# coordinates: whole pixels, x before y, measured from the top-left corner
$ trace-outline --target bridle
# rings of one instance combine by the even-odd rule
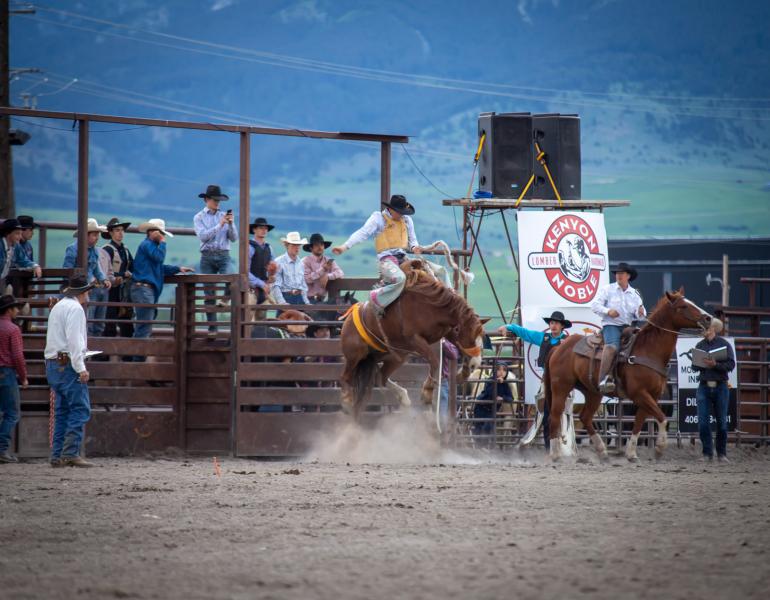
[[[689,337],[701,337],[701,334],[694,334],[682,333],[682,330],[678,331],[674,331],[674,330],[663,327],[657,324],[648,318],[647,323],[663,331],[667,332],[672,333],[678,337],[680,336]],[[686,300],[683,295],[680,299]],[[692,302],[688,301],[688,303],[692,305]]]

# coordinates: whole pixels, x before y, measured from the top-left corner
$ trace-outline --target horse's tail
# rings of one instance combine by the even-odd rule
[[[378,371],[378,362],[373,355],[370,354],[356,365],[353,374],[353,396],[354,400],[353,413],[356,419],[360,413],[369,401]]]

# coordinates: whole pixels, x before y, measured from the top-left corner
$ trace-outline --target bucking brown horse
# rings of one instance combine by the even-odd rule
[[[418,355],[428,361],[430,372],[422,387],[422,399],[425,404],[431,404],[440,361],[430,347],[444,337],[451,341],[462,351],[465,373],[480,365],[483,340],[483,323],[464,299],[429,273],[421,260],[410,260],[401,265],[407,276],[406,286],[400,296],[387,307],[382,318],[377,318],[373,309],[367,304],[360,303],[353,306],[342,327],[341,340],[345,364],[341,380],[343,409],[357,418],[366,404],[379,374],[386,388],[395,393],[403,407],[411,404],[406,390],[391,379],[391,375],[405,362],[409,355]]]
[[[712,318],[699,307],[684,297],[684,288],[676,292],[667,292],[659,301],[645,324],[638,333],[628,362],[620,361],[617,369],[619,386],[637,407],[632,434],[626,447],[626,458],[636,463],[638,438],[643,424],[648,416],[654,417],[659,427],[655,445],[656,455],[660,458],[667,443],[666,418],[657,402],[666,385],[668,364],[675,347],[679,332],[686,328],[706,329]],[[544,374],[546,402],[550,402],[551,457],[556,461],[560,456],[560,438],[561,418],[569,392],[576,388],[585,395],[585,403],[579,416],[601,461],[609,457],[605,445],[593,426],[593,418],[601,402],[602,395],[597,389],[599,362],[574,352],[575,347],[585,336],[572,334],[551,352]]]

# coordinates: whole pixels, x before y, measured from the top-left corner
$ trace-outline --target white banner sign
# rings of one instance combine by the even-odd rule
[[[561,310],[574,325],[567,333],[587,335],[601,329],[600,318],[589,309],[599,288],[609,282],[609,266],[607,244],[603,214],[597,213],[535,212],[519,212],[518,217],[518,229],[520,268],[520,289],[522,326],[543,332],[548,328],[543,319],[556,310]],[[539,348],[530,344],[524,344],[525,362],[525,395],[527,403],[532,403],[542,380],[542,370],[536,364]],[[576,391],[575,404],[582,403],[582,395]]]

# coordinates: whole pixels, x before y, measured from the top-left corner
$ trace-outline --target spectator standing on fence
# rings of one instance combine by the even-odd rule
[[[205,207],[195,215],[193,223],[196,234],[200,242],[200,274],[229,274],[233,272],[230,250],[231,242],[235,242],[238,238],[232,210],[223,211],[219,208],[221,202],[229,200],[228,196],[222,193],[219,185],[208,185],[206,191],[198,195],[204,200]],[[206,306],[214,306],[216,302],[213,297],[215,288],[211,286],[204,286],[204,295],[210,297],[203,301]],[[207,311],[206,316],[208,322],[213,322],[217,320],[217,313]],[[210,326],[209,331],[216,332],[216,326]],[[223,306],[227,304],[226,300],[218,303]],[[229,286],[225,296],[229,299]]]
[[[108,255],[113,274],[113,284],[110,289],[108,299],[110,303],[130,303],[130,281],[133,270],[133,255],[123,242],[125,234],[131,222],[121,222],[117,217],[113,217],[106,225],[107,231],[101,234],[102,238],[110,241],[100,249]],[[109,306],[106,312],[106,319],[113,321],[106,323],[103,333],[104,337],[115,337],[119,333],[121,337],[133,337],[132,310],[129,306]],[[121,321],[117,324],[115,320]]]
[[[93,322],[94,319],[104,319],[107,307],[94,305],[95,302],[107,302],[108,294],[111,284],[109,277],[102,269],[104,262],[102,254],[96,246],[100,233],[105,232],[107,228],[99,225],[96,219],[90,217],[87,222],[87,281],[94,284],[89,297],[88,313],[89,327],[89,334],[93,336],[100,336],[104,327],[104,323]],[[66,248],[63,268],[76,268],[78,250],[77,240]],[[76,231],[73,237],[78,237]]]
[[[720,334],[723,328],[722,322],[718,319],[713,318],[701,341],[695,347],[706,352],[726,348],[726,357],[719,360],[709,357],[704,360],[706,367],[693,365],[693,369],[700,373],[699,384],[696,392],[699,432],[704,460],[713,460],[713,451],[711,427],[711,418],[713,414],[717,424],[716,443],[717,458],[721,462],[727,462],[727,440],[729,397],[728,380],[729,374],[736,366],[735,357],[731,345]]]
[[[304,266],[298,255],[301,247],[309,242],[305,238],[301,238],[298,232],[294,231],[289,233],[281,240],[287,251],[276,259],[278,269],[274,286],[272,288],[273,297],[277,304],[290,304],[294,305],[309,304],[309,300],[307,296],[307,284],[305,280]]]
[[[270,245],[266,240],[267,233],[275,227],[262,217],[258,217],[249,227],[249,231],[254,237],[249,242],[249,268],[248,277],[250,290],[246,300],[249,305],[258,305],[266,303],[271,297],[271,289],[275,279],[275,271],[277,267],[274,261],[274,256]],[[254,320],[261,320],[265,318],[265,310],[255,310],[253,316]]]
[[[174,237],[166,229],[165,221],[161,219],[151,219],[139,225],[140,232],[146,233],[146,238],[138,247],[134,260],[134,267],[130,294],[131,302],[138,304],[151,305],[157,304],[163,289],[164,277],[181,273],[193,272],[191,268],[164,264],[166,253],[166,237]],[[156,318],[157,309],[152,306],[135,307],[135,321],[133,338],[149,338],[152,332],[152,322]],[[135,357],[135,361],[143,361],[145,357]]]
[[[549,317],[543,317],[544,322],[549,326],[546,332],[526,328],[513,323],[502,326],[498,329],[498,333],[503,336],[510,334],[520,338],[524,341],[539,347],[538,356],[536,362],[537,366],[544,369],[551,351],[567,337],[565,330],[571,328],[572,324],[561,311],[553,311]],[[550,427],[549,423],[550,413],[550,406],[546,402],[542,380],[535,397],[536,403],[543,416],[542,425],[545,449],[549,452],[550,446]]]
[[[39,266],[32,261],[28,259],[22,254],[17,257],[15,248],[22,238],[22,226],[18,219],[14,218],[8,218],[0,224],[0,237],[2,237],[0,244],[0,292],[5,293],[7,284],[7,278],[12,266],[18,269],[32,269],[35,277],[40,277],[42,273]]]
[[[34,236],[34,229],[38,227],[34,222],[34,218],[30,216],[20,215],[18,219],[21,229],[21,238],[13,247],[14,251],[11,270],[27,271],[27,274],[8,278],[13,289],[13,293],[16,297],[29,298],[30,275],[36,278],[42,277],[42,270],[40,266],[34,259],[34,251],[31,241]],[[21,326],[25,332],[31,330],[31,321],[24,321]],[[24,304],[21,310],[21,314],[29,314],[29,304]]]
[[[78,276],[70,279],[66,287],[62,290],[63,296],[53,307],[49,314],[44,355],[46,362],[46,375],[49,385],[55,394],[54,409],[54,428],[50,459],[51,467],[71,466],[80,467],[90,467],[94,465],[84,460],[81,455],[85,424],[90,418],[90,400],[87,384],[90,376],[85,364],[87,345],[87,321],[83,305],[89,301],[89,291],[94,287],[94,281],[89,282],[86,278]]]
[[[10,451],[10,445],[12,433],[20,417],[20,406],[19,381],[25,389],[28,384],[25,359],[23,353],[23,341],[21,332],[18,326],[13,323],[13,319],[18,315],[22,303],[17,302],[12,295],[3,295],[0,300],[0,463],[14,463],[19,461]]]
[[[302,259],[308,290],[307,294],[311,304],[323,303],[326,299],[328,282],[344,277],[344,272],[336,263],[334,257],[327,257],[323,252],[333,244],[329,241],[325,241],[321,233],[313,233],[310,237],[308,244],[303,245],[303,250],[311,254]]]

